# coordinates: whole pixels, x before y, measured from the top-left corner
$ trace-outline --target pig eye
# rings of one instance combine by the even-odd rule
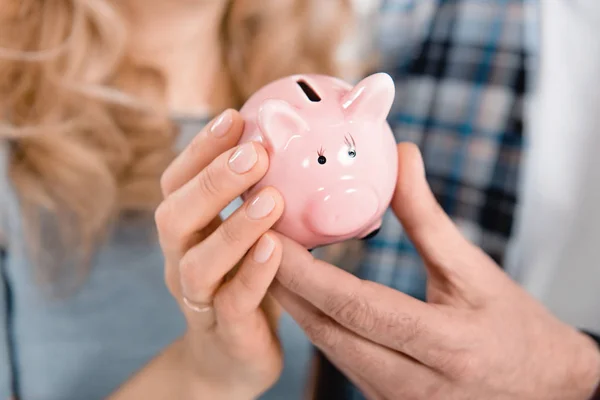
[[[317,153],[318,153],[318,157],[317,159],[318,163],[322,165],[326,163],[326,158],[324,155],[324,151],[322,147]]]
[[[355,142],[351,134],[348,136],[351,138],[345,137],[345,143],[348,147],[348,153],[347,153],[350,158],[355,158],[356,156]]]

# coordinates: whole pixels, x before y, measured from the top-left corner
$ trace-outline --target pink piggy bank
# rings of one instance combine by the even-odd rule
[[[284,198],[285,206],[284,213],[273,229],[296,241],[309,249],[353,238],[365,238],[376,234],[393,195],[397,177],[397,154],[395,138],[386,120],[394,99],[395,87],[390,75],[378,73],[364,79],[355,86],[333,77],[318,75],[294,75],[271,82],[251,96],[240,111],[245,121],[245,129],[239,142],[258,141],[268,150],[270,165],[265,177],[241,197],[245,200],[267,185],[276,188]]]

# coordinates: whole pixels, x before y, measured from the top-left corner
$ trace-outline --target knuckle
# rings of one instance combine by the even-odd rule
[[[206,168],[199,174],[199,189],[203,196],[208,197],[216,197],[220,192],[219,188],[219,184],[220,180],[218,176],[219,174],[218,168],[211,164]]]
[[[418,342],[419,338],[424,336],[426,327],[418,316],[414,316],[404,313],[396,312],[386,318],[385,319],[385,326],[378,326],[376,329],[384,330],[385,332],[389,332],[394,347],[401,350],[409,351],[409,347],[411,347],[413,343]]]
[[[295,293],[298,289],[300,284],[300,280],[298,276],[298,272],[294,271],[290,269],[278,269],[278,279],[281,284],[285,287]]]
[[[178,238],[177,230],[175,226],[176,222],[174,208],[169,200],[165,200],[159,205],[155,211],[154,216],[156,226],[160,236],[166,238],[170,241],[177,240]]]
[[[178,271],[179,269],[180,281],[190,295],[197,295],[202,293],[208,291],[212,284],[210,283],[211,279],[207,274],[204,268],[202,268],[202,257],[194,252],[192,248],[180,259]]]
[[[373,332],[379,326],[379,316],[375,308],[373,307],[364,299],[355,292],[352,292],[346,296],[331,296],[327,298],[324,304],[324,310],[326,314],[330,315],[335,319],[343,322],[349,329],[369,333]]]
[[[483,357],[468,351],[458,352],[439,357],[440,370],[444,371],[446,375],[455,380],[461,382],[470,383],[478,381],[487,370]]]
[[[222,240],[228,245],[237,245],[242,239],[242,234],[240,229],[236,229],[230,221],[231,220],[227,220],[222,223],[218,229],[219,235]]]
[[[186,287],[194,289],[197,285],[196,284],[197,279],[194,273],[196,263],[195,258],[190,250],[180,259],[179,266],[179,273],[182,281],[185,281]]]
[[[395,334],[394,342],[398,348],[403,349],[417,340],[422,336],[424,329],[423,324],[418,316],[414,316],[403,313],[396,313],[390,318],[391,322],[389,327]]]
[[[303,321],[300,325],[303,326],[305,332],[310,341],[316,345],[321,347],[330,348],[335,347],[338,341],[338,334],[332,322],[327,317],[309,317]]]
[[[161,192],[165,198],[167,194],[171,192],[171,187],[169,169],[167,169],[161,176],[159,181]]]
[[[154,213],[154,217],[155,223],[157,227],[159,230],[163,230],[167,224],[169,219],[168,218],[168,206],[166,205],[167,201],[162,201],[156,209]]]
[[[293,292],[298,292],[302,286],[302,282],[306,281],[305,277],[303,274],[313,269],[319,267],[317,259],[311,255],[305,260],[307,261],[302,260],[302,264],[307,266],[304,268],[280,268],[277,273],[278,281],[285,287]],[[286,263],[285,256],[281,255],[283,256],[282,263]]]

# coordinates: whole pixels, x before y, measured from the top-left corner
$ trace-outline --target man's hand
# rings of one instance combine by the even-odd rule
[[[299,245],[283,237],[284,258],[272,291],[283,306],[303,328],[313,343],[371,399],[531,399],[584,400],[591,396],[600,377],[600,353],[591,339],[559,321],[516,284],[483,252],[465,239],[435,200],[426,182],[421,155],[413,144],[400,144],[399,149],[399,180],[392,206],[407,233],[424,259],[428,273],[427,304],[385,286],[359,279],[336,267],[315,259]]]

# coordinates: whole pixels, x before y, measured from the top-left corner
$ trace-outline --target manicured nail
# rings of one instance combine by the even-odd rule
[[[245,143],[236,150],[229,160],[229,164],[232,171],[236,173],[241,174],[248,172],[256,163],[258,159],[258,155],[253,144],[251,143]]]
[[[268,261],[273,253],[275,248],[275,243],[273,239],[271,239],[269,235],[265,234],[261,238],[257,244],[253,254],[253,258],[255,262],[260,263],[264,263]]]
[[[233,119],[231,110],[226,110],[216,119],[210,128],[210,133],[216,137],[221,137],[225,135],[230,129],[233,123]]]
[[[275,206],[275,199],[271,195],[267,194],[261,194],[252,201],[249,205],[246,212],[249,218],[254,219],[261,219],[265,217],[270,214],[273,210]]]

